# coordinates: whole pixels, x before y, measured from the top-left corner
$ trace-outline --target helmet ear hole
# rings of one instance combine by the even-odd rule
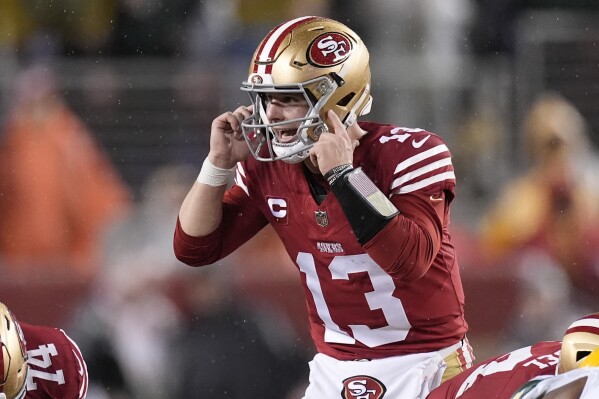
[[[355,92],[351,92],[349,93],[337,102],[337,105],[343,107],[347,106],[350,102],[355,96],[356,93]]]
[[[576,360],[577,362],[589,356],[591,352],[590,350],[587,350],[583,351],[578,351],[576,354]]]

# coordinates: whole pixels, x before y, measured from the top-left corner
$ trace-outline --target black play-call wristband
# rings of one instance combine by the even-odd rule
[[[339,175],[331,184],[331,189],[341,206],[360,244],[364,245],[369,241],[388,224],[399,211],[360,168],[351,169],[351,167],[337,174]]]

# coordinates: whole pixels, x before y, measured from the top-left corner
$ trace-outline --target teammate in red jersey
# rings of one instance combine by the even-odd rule
[[[88,376],[86,366],[82,355],[77,346],[61,329],[30,325],[24,322],[19,323],[10,311],[4,304],[0,303],[0,344],[2,351],[0,358],[0,399],[82,399],[86,397],[88,382]]]
[[[533,379],[520,388],[510,399],[595,399],[599,397],[599,348],[597,348],[581,362],[579,368],[560,374],[552,376],[540,376]]]
[[[448,231],[450,202],[454,199],[456,179],[449,149],[440,137],[428,131],[371,122],[357,122],[357,117],[369,113],[371,103],[369,54],[363,42],[350,28],[336,21],[319,17],[300,17],[277,26],[260,43],[251,62],[249,76],[241,88],[249,93],[252,104],[218,116],[212,123],[210,149],[197,180],[181,206],[173,243],[178,259],[192,266],[209,265],[223,258],[271,223],[299,270],[306,297],[311,333],[318,353],[310,364],[310,382],[304,398],[362,398],[420,398],[441,381],[469,367],[472,361],[471,349],[466,339],[467,324],[464,317],[464,296],[457,261]],[[227,188],[234,176],[235,184]]]
[[[589,366],[587,357],[599,347],[599,313],[595,313],[577,320],[569,326],[561,342],[557,341],[540,342],[488,360],[445,382],[431,392],[426,399],[477,399],[481,398],[498,399],[509,399],[513,397],[520,397],[546,378],[533,379],[536,377],[561,375],[577,368],[581,365]],[[546,386],[551,384],[547,381],[542,384]]]

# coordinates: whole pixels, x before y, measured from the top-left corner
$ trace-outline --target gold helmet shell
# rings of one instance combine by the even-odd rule
[[[599,313],[595,313],[586,316],[572,323],[567,330],[563,338],[558,369],[558,373],[563,373],[581,367],[583,363],[589,366],[585,361],[589,356],[599,348]],[[597,365],[597,352],[588,362],[595,362]]]
[[[4,304],[0,302],[0,345],[2,352],[0,358],[0,399],[23,399],[26,393],[27,361],[27,355],[24,337],[19,324],[11,312]]]
[[[354,123],[357,117],[369,113],[372,100],[370,93],[371,79],[368,50],[358,35],[342,23],[324,17],[306,16],[287,21],[271,30],[256,49],[250,65],[248,79],[242,83],[242,90],[248,92],[254,107],[254,115],[241,123],[244,136],[254,156],[263,161],[282,160],[293,163],[298,162],[307,156],[307,150],[317,141],[320,134],[328,130],[324,119],[329,109],[334,111],[346,127]],[[272,123],[266,116],[266,95],[276,93],[302,93],[310,108],[304,118]],[[275,125],[299,123],[296,143],[283,145],[279,144],[270,129]]]

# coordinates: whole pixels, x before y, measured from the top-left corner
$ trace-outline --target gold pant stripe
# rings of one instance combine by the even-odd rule
[[[457,375],[468,368],[472,367],[474,358],[471,346],[470,347],[469,343],[466,337],[462,341],[462,345],[456,350],[445,357],[444,360],[447,365],[447,367],[442,377],[442,382],[443,382]]]

